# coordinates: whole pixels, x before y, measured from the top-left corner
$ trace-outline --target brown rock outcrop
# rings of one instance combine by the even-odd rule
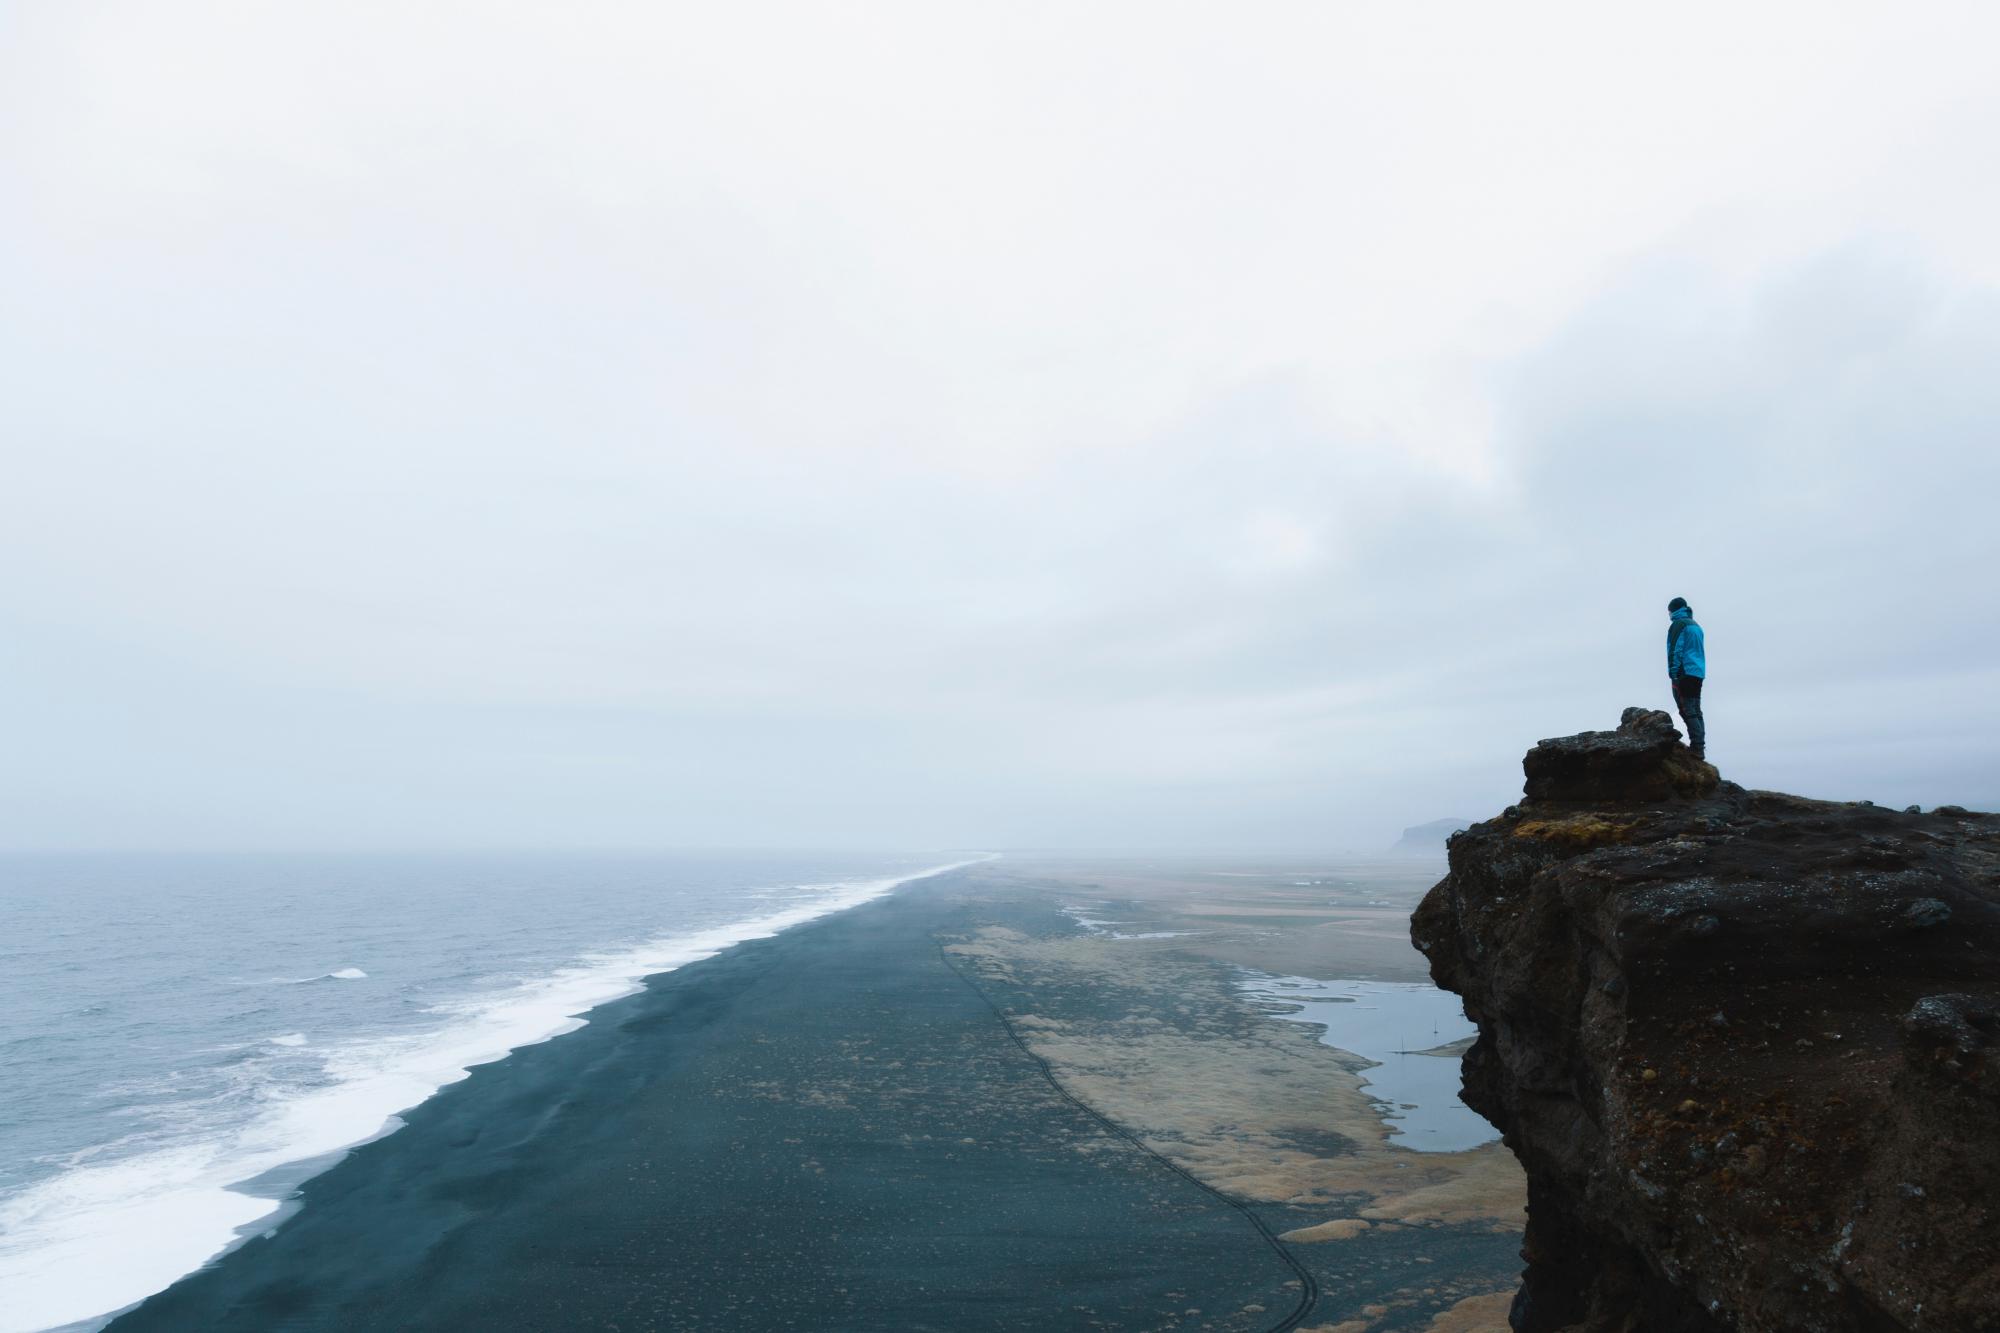
[[[1418,908],[1411,932],[1439,984],[1460,994],[1481,1035],[1464,1060],[1466,1100],[1501,1129],[1529,1175],[1527,1270],[1511,1316],[1516,1330],[1657,1333],[2000,1329],[2000,818],[1947,807],[1925,814],[1743,790],[1692,758],[1664,713],[1629,708],[1618,729],[1541,742],[1525,759],[1528,800],[1452,839],[1449,872]]]

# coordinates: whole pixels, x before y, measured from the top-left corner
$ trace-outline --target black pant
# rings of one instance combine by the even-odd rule
[[[1704,681],[1701,677],[1681,676],[1672,681],[1676,707],[1686,727],[1690,746],[1698,755],[1705,750],[1705,726],[1701,706],[1701,692]]]

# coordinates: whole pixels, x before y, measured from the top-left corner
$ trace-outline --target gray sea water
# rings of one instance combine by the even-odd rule
[[[877,895],[958,858],[884,855],[633,858],[0,858],[0,1333],[25,1333],[94,1320],[151,1294],[276,1218],[289,1191],[352,1146],[397,1127],[397,1116],[477,1065],[579,1026],[587,1009],[636,989],[641,979]]]

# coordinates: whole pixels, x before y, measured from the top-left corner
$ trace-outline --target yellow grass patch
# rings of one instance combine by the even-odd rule
[[[1369,1230],[1372,1224],[1365,1220],[1357,1218],[1338,1219],[1313,1226],[1291,1230],[1281,1234],[1279,1239],[1289,1242],[1306,1243],[1345,1240]]]
[[[1429,1327],[1428,1333],[1510,1333],[1508,1317],[1515,1293],[1511,1290],[1465,1298],[1438,1315]]]

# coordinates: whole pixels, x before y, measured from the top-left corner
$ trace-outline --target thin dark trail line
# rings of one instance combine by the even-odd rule
[[[1301,1288],[1298,1306],[1265,1333],[1284,1333],[1298,1327],[1313,1310],[1320,1290],[1316,1279],[1247,1204],[1200,1179],[1146,1143],[1135,1132],[1120,1125],[1064,1087],[1048,1061],[1032,1050],[1007,1014],[967,971],[954,962],[942,940],[937,943],[941,960],[991,1010],[1012,1042],[1035,1064],[1044,1079],[1057,1094],[1111,1133],[1127,1142],[1175,1174],[1241,1214],[1299,1280]]]

